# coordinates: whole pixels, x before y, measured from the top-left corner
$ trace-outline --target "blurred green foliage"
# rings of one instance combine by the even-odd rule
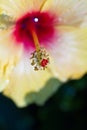
[[[82,79],[78,80],[74,80],[70,81],[65,84],[63,84],[49,100],[42,106],[38,106],[34,104],[31,105],[25,108],[20,109],[16,107],[14,103],[13,102],[2,95],[0,95],[0,130],[49,130],[86,130],[87,124],[87,101],[86,103],[87,97],[87,75],[85,75]]]

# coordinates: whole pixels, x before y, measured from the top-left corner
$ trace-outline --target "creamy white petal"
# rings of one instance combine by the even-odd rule
[[[36,11],[41,9],[44,5],[45,0],[36,0],[38,1],[34,0],[6,0],[8,1],[4,0],[0,0],[0,11],[1,9],[3,14],[4,13],[11,16],[15,19],[19,18],[20,16],[25,14],[26,13],[33,11],[35,11],[36,9]]]
[[[18,62],[21,56],[22,52],[22,48],[21,46],[19,47],[20,46],[15,46],[14,41],[14,40],[15,39],[11,38],[10,34],[11,36],[11,32],[10,30],[8,31],[0,31],[0,92],[2,89],[4,85],[4,88],[7,84],[7,81],[9,81],[9,77],[14,68]]]
[[[44,11],[48,11],[52,13],[57,16],[57,20],[60,21],[61,24],[66,24],[70,25],[79,26],[83,21],[84,17],[86,17],[87,15],[87,0],[66,0],[68,1],[64,0],[47,0],[45,4],[46,5],[44,5],[42,10]]]
[[[30,101],[31,103],[33,97],[31,96],[31,99],[27,99],[28,100],[29,100],[27,103],[26,98],[28,94],[29,95],[32,95],[32,93],[37,93],[38,91],[38,94],[40,90],[44,89],[44,87],[48,87],[47,82],[51,80],[51,79],[55,79],[57,80],[55,75],[52,73],[51,69],[53,66],[51,64],[49,65],[48,66],[49,69],[43,70],[35,71],[31,65],[30,58],[29,60],[30,55],[26,54],[26,56],[25,54],[19,63],[15,68],[15,69],[12,74],[11,73],[9,85],[5,88],[3,92],[4,94],[5,95],[12,99],[17,105],[18,106],[22,107],[27,105]],[[52,89],[52,94],[54,91],[53,87],[55,86],[56,88],[60,86],[59,81],[57,82],[54,81],[56,80],[52,80],[52,82],[49,82],[49,85]],[[47,98],[47,93],[46,96]],[[38,102],[40,101],[35,101]]]
[[[87,48],[87,28],[79,29],[75,28],[77,29],[71,27],[67,27],[66,26],[64,31],[64,27],[62,28],[61,29],[62,37],[58,40],[56,39],[54,43],[49,45],[49,51],[53,57],[54,62],[57,69],[58,74],[58,78],[63,81],[65,81],[69,79],[77,79],[81,77],[86,73],[87,73],[87,50],[86,52]]]

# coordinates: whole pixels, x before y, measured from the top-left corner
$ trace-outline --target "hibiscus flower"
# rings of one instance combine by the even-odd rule
[[[43,95],[43,103],[46,98],[54,92],[55,92],[57,88],[60,84],[58,78],[61,82],[65,82],[69,79],[77,79],[84,75],[87,71],[87,0],[30,0],[0,0],[0,89],[3,94],[7,96],[13,100],[17,105],[21,107],[26,105],[32,102],[41,103],[39,100]],[[39,93],[41,94],[36,96],[32,93],[38,93],[44,88],[51,88],[46,91]],[[47,97],[48,90],[50,94],[49,93]]]

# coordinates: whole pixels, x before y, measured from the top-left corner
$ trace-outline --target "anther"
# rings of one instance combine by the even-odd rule
[[[34,70],[45,70],[45,67],[46,69],[49,62],[49,56],[47,52],[44,48],[40,48],[40,50],[36,51],[35,51],[30,55],[32,55],[30,59],[31,59],[31,64],[34,68]]]

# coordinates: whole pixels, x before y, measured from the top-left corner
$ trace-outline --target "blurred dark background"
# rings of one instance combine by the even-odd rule
[[[65,84],[64,83],[53,96],[46,102],[44,106],[38,106],[34,104],[28,106],[24,108],[17,108],[13,102],[2,95],[0,93],[0,130],[87,130],[87,100],[87,75],[84,76],[84,77],[79,80],[74,80],[70,81]]]

